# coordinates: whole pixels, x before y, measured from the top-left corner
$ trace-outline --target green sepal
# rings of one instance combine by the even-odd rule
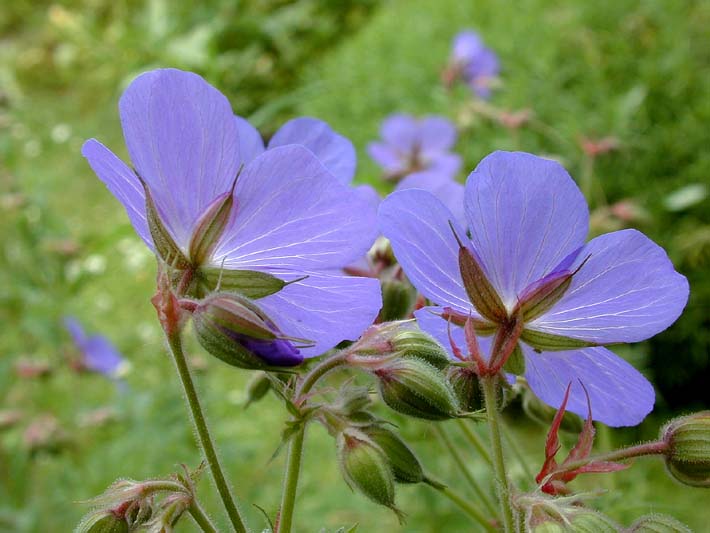
[[[168,265],[179,270],[185,270],[191,267],[191,263],[174,240],[172,236],[163,223],[153,199],[149,188],[140,176],[138,177],[144,189],[146,204],[146,219],[155,249],[161,259]]]
[[[270,274],[262,272],[249,270],[232,270],[210,267],[201,267],[199,271],[201,290],[206,294],[215,290],[219,287],[219,291],[234,292],[251,299],[259,299],[277,293],[290,283],[304,279],[295,280],[288,283]]]
[[[523,352],[519,343],[518,343],[505,363],[503,369],[505,372],[521,376],[525,374],[526,364]]]
[[[201,265],[208,259],[216,246],[229,220],[234,203],[233,190],[219,195],[205,210],[200,216],[193,229],[189,245],[189,257],[194,265]]]
[[[525,329],[522,333],[520,339],[533,348],[536,352],[551,351],[564,351],[583,348],[599,346],[600,344],[579,339],[537,331],[529,329]]]
[[[396,482],[410,484],[424,481],[424,473],[421,465],[418,459],[414,453],[409,447],[397,434],[390,430],[379,425],[373,425],[362,428],[362,431],[376,444],[380,447],[387,457]]]
[[[499,295],[488,279],[482,267],[473,254],[460,240],[451,223],[449,222],[453,233],[459,245],[458,260],[460,273],[467,295],[477,311],[485,318],[495,323],[499,323],[507,319],[508,313]]]

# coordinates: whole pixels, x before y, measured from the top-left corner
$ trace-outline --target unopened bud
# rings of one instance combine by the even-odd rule
[[[402,357],[414,357],[423,360],[438,369],[443,369],[450,365],[450,359],[445,349],[430,335],[418,329],[408,329],[400,331],[391,340],[394,353]]]
[[[382,282],[382,307],[379,314],[379,322],[385,322],[403,319],[409,317],[413,309],[416,298],[416,291],[411,284],[406,281],[394,279],[392,280],[386,280]]]
[[[128,524],[124,518],[110,510],[96,510],[85,516],[75,529],[75,533],[128,533],[129,529]]]
[[[447,369],[447,377],[449,382],[452,386],[461,407],[466,412],[471,412],[479,410],[484,407],[482,394],[480,389],[478,377],[472,367],[460,367],[452,366]]]
[[[254,374],[247,384],[246,389],[246,400],[244,406],[245,410],[251,404],[259,401],[268,393],[271,388],[271,382],[268,376],[265,372],[259,372]]]
[[[387,457],[381,448],[366,437],[344,432],[339,435],[337,442],[339,463],[345,480],[352,489],[360,492],[376,503],[387,507],[395,511],[401,518],[401,513],[395,506],[395,495],[394,476]]]
[[[666,457],[666,465],[671,475],[679,481],[687,485],[699,487],[710,487],[710,411],[703,411],[673,420],[662,431],[662,437],[667,446]]]
[[[400,358],[390,362],[374,371],[379,380],[379,392],[384,402],[393,410],[403,414],[419,418],[434,420],[441,420],[458,417],[459,411],[459,406],[452,387],[439,370],[422,360],[411,358]]]
[[[373,425],[362,428],[362,431],[376,444],[380,447],[385,454],[388,460],[396,481],[400,483],[418,483],[424,481],[425,477],[422,467],[418,459],[414,453],[398,435],[392,431],[379,425]]]
[[[223,293],[216,293],[198,303],[193,311],[193,323],[198,341],[210,353],[232,366],[249,369],[263,369],[269,366],[295,366],[303,362],[303,356],[287,338],[278,334],[275,326],[261,310],[247,299],[235,294]]]
[[[640,518],[630,526],[627,533],[691,533],[691,530],[685,525],[674,518],[667,515],[655,514],[651,514]]]

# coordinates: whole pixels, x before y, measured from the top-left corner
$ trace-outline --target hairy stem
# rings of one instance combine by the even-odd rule
[[[448,434],[444,429],[441,424],[434,424],[433,426],[436,433],[447,449],[457,466],[476,495],[485,506],[491,517],[495,517],[497,513],[493,504],[484,490],[480,486],[467,467],[464,460]]]
[[[305,435],[306,424],[303,423],[290,442],[286,465],[281,503],[277,529],[278,533],[290,533],[292,528],[296,494],[299,480]],[[334,369],[346,364],[346,352],[341,352],[322,361],[311,370],[296,389],[294,397],[297,404],[306,401],[306,396],[317,382],[328,373]]]
[[[221,467],[209,430],[182,346],[180,331],[166,330],[166,337],[182,383],[202,450],[223,503],[233,527],[237,533],[246,533],[247,529],[244,521],[237,507]]]
[[[485,401],[487,420],[489,427],[494,473],[496,481],[497,491],[503,519],[503,525],[505,533],[513,533],[517,531],[513,508],[510,488],[507,476],[500,427],[501,423],[497,404],[498,390],[498,376],[483,376],[481,382]]]
[[[430,486],[454,503],[488,532],[495,532],[496,529],[490,519],[486,518],[486,517],[479,508],[473,505],[464,497],[453,489],[442,484],[430,485]]]
[[[218,531],[209,518],[205,512],[196,500],[194,500],[188,510],[193,519],[201,529],[205,533],[218,533]]]

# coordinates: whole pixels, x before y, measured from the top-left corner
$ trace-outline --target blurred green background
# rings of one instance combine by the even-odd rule
[[[683,316],[667,333],[622,352],[658,386],[658,409],[640,428],[606,434],[606,445],[653,437],[667,416],[709,406],[708,377],[710,338],[710,211],[707,198],[710,186],[710,3],[668,0],[598,2],[525,0],[513,3],[442,1],[214,0],[203,2],[76,0],[56,3],[18,0],[0,6],[0,324],[0,532],[63,532],[71,530],[86,509],[76,502],[97,494],[118,477],[146,478],[171,473],[180,462],[196,467],[198,456],[177,380],[165,352],[149,298],[154,285],[154,260],[133,232],[123,210],[89,169],[79,152],[83,140],[94,136],[125,157],[116,104],[123,87],[139,72],[168,65],[198,72],[229,96],[236,113],[249,117],[267,136],[285,120],[304,113],[321,118],[354,141],[360,156],[357,181],[378,184],[378,170],[365,154],[366,142],[376,139],[381,119],[393,112],[446,115],[463,126],[457,150],[464,155],[466,172],[493,149],[518,149],[559,157],[574,177],[591,179],[595,229],[598,233],[632,225],[647,233],[668,250],[677,268],[691,280],[691,299]],[[265,524],[254,502],[273,515],[278,506],[283,456],[269,463],[286,416],[274,397],[243,410],[244,388],[248,375],[208,359],[192,345],[199,382],[227,470],[255,529]],[[310,431],[296,518],[298,531],[329,531],[358,522],[363,532],[399,530],[394,516],[350,492],[336,469],[333,443],[320,427]],[[665,477],[661,463],[649,459],[614,477],[579,480],[576,486],[618,488],[600,498],[599,506],[625,525],[648,511],[668,512],[702,532],[710,519],[706,491],[681,487]],[[454,34],[467,27],[476,30],[501,57],[501,86],[492,97],[493,114],[472,113],[467,89],[444,90],[439,80]],[[67,313],[79,317],[91,332],[107,334],[131,362],[122,387],[100,376],[75,373],[66,362],[72,348],[60,320]],[[459,512],[425,487],[401,487],[397,499],[409,518],[404,532],[467,531]],[[462,480],[425,424],[400,420],[402,430],[432,472],[463,490]],[[544,432],[518,417],[508,422],[534,469],[542,462]],[[592,160],[582,149],[583,139],[615,138],[617,148]],[[501,114],[530,109],[533,117],[519,129],[503,126]],[[219,508],[204,480],[201,487],[208,509],[219,519]],[[33,378],[21,377],[20,366],[49,368]],[[483,465],[466,448],[472,471],[484,477]],[[187,520],[180,530],[194,530]]]

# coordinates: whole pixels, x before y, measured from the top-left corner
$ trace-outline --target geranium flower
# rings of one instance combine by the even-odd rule
[[[490,97],[491,90],[498,77],[500,67],[498,58],[494,51],[487,47],[478,34],[472,31],[463,31],[456,35],[453,42],[451,58],[449,66],[445,72],[445,81],[449,84],[458,78],[465,83],[481,98],[486,99]]]
[[[452,213],[429,193],[418,189],[392,193],[381,205],[379,215],[381,232],[391,241],[395,255],[414,286],[439,307],[427,307],[415,313],[420,326],[450,347],[449,330],[457,346],[467,346],[462,325],[468,321],[475,329],[482,357],[497,357],[505,345],[509,355],[519,348],[524,358],[526,380],[539,398],[553,407],[560,407],[568,384],[573,383],[567,409],[583,416],[587,413],[586,397],[578,379],[587,388],[594,418],[611,426],[636,425],[653,409],[654,388],[637,370],[603,346],[644,340],[668,327],[677,319],[688,299],[688,281],[675,271],[664,250],[635,229],[604,234],[585,244],[589,221],[588,207],[578,187],[560,164],[525,153],[496,152],[485,158],[467,180],[464,204],[467,228],[457,223]]]
[[[180,273],[177,285],[181,289],[210,292],[220,283],[222,289],[238,290],[250,297],[281,335],[309,340],[311,345],[298,350],[304,358],[319,355],[346,339],[355,339],[373,321],[380,307],[380,292],[376,280],[339,275],[338,270],[365,253],[377,235],[374,208],[336,178],[329,170],[345,175],[352,163],[338,151],[343,144],[314,141],[321,148],[320,161],[308,147],[290,143],[288,128],[264,152],[261,137],[245,120],[235,116],[226,98],[197,74],[170,69],[147,72],[134,80],[120,99],[119,109],[127,147],[136,172],[95,139],[87,141],[81,151],[99,177],[124,206],[137,233],[154,252]],[[263,355],[267,361],[272,350],[265,349]]]
[[[450,121],[442,117],[432,116],[420,119],[407,115],[397,114],[389,117],[383,121],[380,132],[382,141],[370,143],[367,148],[370,156],[383,170],[385,179],[397,181],[412,173],[426,171],[451,179],[459,170],[462,159],[451,151],[456,141],[456,128]]]
[[[118,350],[111,342],[108,338],[98,334],[94,335],[88,336],[81,325],[78,320],[72,317],[65,317],[64,324],[81,356],[78,362],[81,368],[94,372],[102,374],[108,377],[115,378],[121,374],[121,370],[126,367],[126,361]]]

